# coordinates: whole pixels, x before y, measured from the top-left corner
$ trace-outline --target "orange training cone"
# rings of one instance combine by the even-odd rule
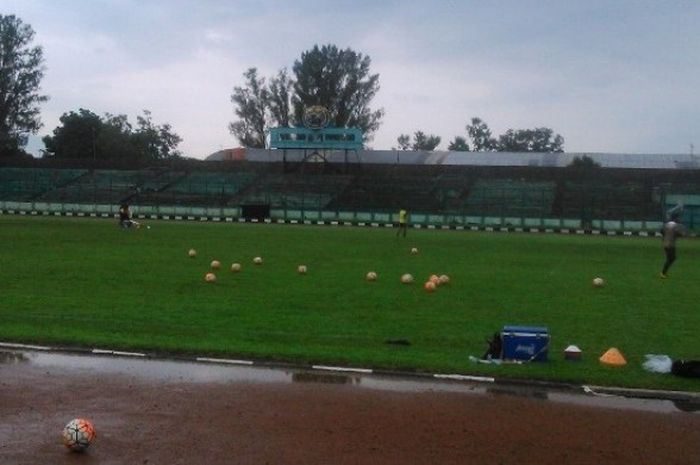
[[[612,366],[623,366],[627,363],[623,355],[618,349],[613,347],[604,353],[599,359],[601,363]]]

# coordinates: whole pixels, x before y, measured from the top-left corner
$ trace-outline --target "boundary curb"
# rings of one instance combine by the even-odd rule
[[[580,235],[639,237],[661,237],[661,233],[657,231],[643,230],[625,230],[587,229],[564,227],[539,226],[535,227],[527,226],[480,225],[472,224],[449,225],[441,224],[412,224],[411,229],[466,231],[472,231],[506,233],[539,233]],[[157,214],[134,214],[135,219],[149,219],[169,221],[204,222],[241,223],[264,224],[274,224],[334,226],[350,226],[372,228],[396,228],[396,224],[392,222],[386,222],[351,220],[274,219],[268,218],[261,220],[253,218],[240,218],[224,216],[204,216]],[[0,210],[0,215],[39,216],[73,217],[86,218],[117,218],[114,214],[103,213],[67,212],[55,212],[31,210]]]
[[[317,364],[291,363],[272,360],[249,360],[208,357],[194,355],[190,356],[155,352],[134,352],[95,348],[89,348],[54,346],[47,346],[0,341],[0,350],[25,350],[80,355],[95,355],[112,357],[133,358],[166,361],[174,361],[269,368],[286,368],[321,372],[350,373],[396,377],[429,379],[464,383],[521,386],[572,392],[584,395],[603,396],[614,396],[631,398],[678,401],[700,403],[700,392],[660,390],[579,384],[544,380],[513,378],[503,378],[463,373],[450,374],[340,366],[333,366]]]

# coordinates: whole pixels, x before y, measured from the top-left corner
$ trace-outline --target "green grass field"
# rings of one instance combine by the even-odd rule
[[[679,242],[678,259],[666,281],[657,277],[664,257],[659,239],[411,230],[407,239],[396,238],[392,229],[147,221],[152,229],[122,230],[111,220],[0,216],[0,238],[4,246],[0,253],[0,340],[255,358],[395,369],[480,374],[662,389],[700,390],[700,382],[647,373],[640,367],[646,353],[662,353],[674,358],[700,359],[700,243],[692,239]],[[552,337],[549,362],[502,366],[475,365],[468,360],[469,355],[481,356],[486,348],[485,339],[506,324],[548,326]],[[604,367],[596,359],[613,345],[625,354],[629,364],[622,368]],[[421,286],[431,273],[450,275],[452,283],[430,295]],[[561,353],[568,344],[576,344],[584,350],[583,362],[565,362]],[[223,262],[215,285],[203,282],[212,259]],[[593,276],[603,276],[608,284],[600,290],[590,286]],[[413,286],[399,283],[403,272],[417,277]],[[370,269],[379,273],[379,280],[371,284],[363,278]],[[406,339],[411,345],[401,346],[384,343],[389,339]],[[235,261],[243,264],[241,273],[231,273],[228,266]],[[308,275],[298,275],[295,268],[302,263],[309,267]],[[260,255],[266,260],[263,266],[252,265],[252,257]],[[199,251],[196,259],[186,257],[190,247]],[[419,255],[410,255],[410,247],[419,247]]]

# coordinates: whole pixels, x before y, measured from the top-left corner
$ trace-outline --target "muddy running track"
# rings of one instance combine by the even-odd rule
[[[535,389],[433,382],[310,372],[84,356],[0,351],[0,464],[120,464],[210,464],[518,464],[626,464],[643,465],[700,464],[700,414],[680,411],[672,402],[584,396]],[[76,416],[92,419],[99,436],[86,454],[69,453],[60,443],[59,434],[65,423]]]

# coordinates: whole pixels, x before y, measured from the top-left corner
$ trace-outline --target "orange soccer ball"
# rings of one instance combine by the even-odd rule
[[[436,289],[436,284],[432,281],[428,281],[424,284],[424,288],[426,292],[431,293]]]

